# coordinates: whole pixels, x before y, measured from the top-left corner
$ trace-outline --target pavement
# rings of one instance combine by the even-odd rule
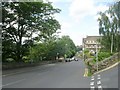
[[[29,68],[20,70],[19,69],[20,73],[16,72],[12,72],[12,74],[8,73],[6,75],[3,71],[3,82],[2,87],[5,88],[88,88],[90,87],[89,84],[90,77],[87,77],[87,78],[82,75],[84,75],[84,71],[85,67],[84,62],[81,60],[77,61],[75,61],[63,63],[53,64],[49,64],[37,67]]]
[[[5,71],[3,71],[2,81],[2,88],[89,88],[92,90],[94,90],[94,88],[98,88],[101,90],[104,88],[108,88],[112,90],[113,87],[114,88],[118,88],[118,78],[120,82],[120,80],[118,77],[118,70],[120,70],[117,66],[114,67],[110,69],[103,72],[101,72],[90,77],[84,77],[85,68],[85,64],[84,64],[83,60],[78,60],[80,61],[75,61],[63,63],[58,63],[50,64],[34,67],[25,68]],[[116,89],[113,89],[114,90]]]

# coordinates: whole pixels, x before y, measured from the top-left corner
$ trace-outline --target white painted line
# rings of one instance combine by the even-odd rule
[[[89,90],[95,90],[95,86],[94,86],[89,87],[92,88]]]
[[[8,76],[14,75],[17,74],[24,73],[26,71],[20,71],[22,72],[17,72],[8,74],[2,75],[3,77]]]
[[[53,66],[57,64],[55,64],[48,64],[45,66]]]
[[[18,83],[26,79],[22,79],[14,82],[12,82],[1,86],[3,87],[14,84]]]
[[[98,86],[98,88],[102,88],[102,86]]]
[[[98,86],[98,90],[102,90],[102,86]]]
[[[93,81],[94,81],[94,78],[90,79]]]
[[[97,79],[101,79],[101,77],[102,76],[98,75]]]
[[[96,87],[94,86],[89,87],[92,88],[92,89]]]
[[[94,82],[90,82],[90,85],[94,85]]]
[[[100,77],[100,75],[97,76]]]
[[[98,78],[98,80],[102,78],[98,77],[97,80]]]
[[[101,81],[97,81],[97,84],[101,84]]]
[[[91,78],[92,82],[94,80],[94,76],[92,76]]]

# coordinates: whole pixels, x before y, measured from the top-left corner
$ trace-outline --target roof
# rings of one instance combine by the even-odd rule
[[[101,39],[103,37],[101,36],[88,36],[85,38],[82,39],[85,40],[94,40]]]

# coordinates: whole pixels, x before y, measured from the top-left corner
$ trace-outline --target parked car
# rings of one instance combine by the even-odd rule
[[[70,58],[66,58],[65,61],[66,62],[70,62]]]
[[[76,59],[75,57],[75,61],[78,61],[77,57]]]
[[[70,61],[73,61],[75,59],[70,58]]]
[[[74,57],[72,58],[74,61],[78,61],[78,59]]]

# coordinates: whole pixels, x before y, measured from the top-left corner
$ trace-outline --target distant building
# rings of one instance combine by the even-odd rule
[[[96,49],[96,44],[97,46],[97,48],[100,49],[101,48],[101,44],[99,42],[100,39],[102,39],[102,36],[88,36],[85,38],[83,38],[82,43],[84,45],[82,45],[84,49],[88,49],[90,51],[94,51],[95,53]]]

